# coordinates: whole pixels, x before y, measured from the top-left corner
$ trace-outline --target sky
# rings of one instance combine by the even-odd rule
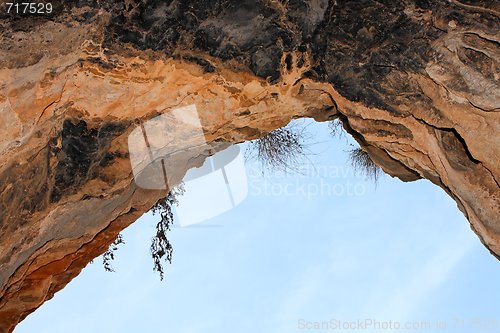
[[[165,278],[162,282],[153,268],[149,247],[158,217],[147,213],[123,232],[125,243],[120,247],[112,264],[116,272],[105,272],[99,257],[67,286],[18,325],[14,333],[163,332],[185,333],[266,332],[500,332],[500,264],[483,246],[454,202],[444,191],[426,180],[404,183],[385,174],[376,183],[353,170],[348,161],[348,151],[356,145],[350,138],[332,138],[326,125],[304,120],[298,122],[314,135],[309,140],[309,154],[297,174],[262,172],[258,163],[245,163],[248,195],[235,207],[200,223],[177,222],[168,236],[174,248],[173,263],[165,266]],[[194,209],[198,212],[211,211],[218,196],[202,192]]]

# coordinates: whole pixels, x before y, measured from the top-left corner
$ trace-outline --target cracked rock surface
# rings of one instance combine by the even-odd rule
[[[51,15],[6,14],[4,1],[0,2],[0,320],[0,332],[11,332],[15,325],[73,279],[94,258],[104,252],[118,233],[152,207],[167,191],[141,189],[134,183],[127,144],[128,135],[141,123],[181,106],[196,105],[210,149],[201,148],[180,154],[167,161],[173,183],[179,182],[188,169],[201,164],[205,157],[229,144],[257,138],[295,118],[310,117],[322,122],[340,117],[346,129],[385,172],[406,182],[425,177],[445,190],[456,202],[477,235],[494,256],[500,259],[500,81],[500,4],[492,0],[407,0],[403,1],[347,0],[163,0],[62,0],[54,1]]]

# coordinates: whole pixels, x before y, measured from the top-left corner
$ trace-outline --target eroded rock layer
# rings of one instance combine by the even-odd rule
[[[53,2],[52,14],[7,14],[3,6],[0,16],[0,235],[0,331],[7,332],[75,277],[95,257],[105,251],[117,234],[155,204],[167,192],[141,189],[134,183],[127,144],[128,134],[143,122],[176,108],[196,104],[205,136],[212,147],[177,155],[168,162],[173,183],[178,182],[189,168],[201,164],[204,158],[228,144],[257,138],[295,118],[310,117],[322,122],[340,117],[346,129],[387,173],[406,181],[427,178],[452,196],[485,246],[496,256],[500,257],[500,162],[499,151],[500,107],[499,70],[500,52],[499,5],[496,1],[420,0],[395,1],[297,0],[230,0],[190,1],[129,0],[121,1],[75,0]]]

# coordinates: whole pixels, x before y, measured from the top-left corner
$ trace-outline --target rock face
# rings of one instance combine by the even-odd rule
[[[196,105],[210,149],[186,152],[170,160],[172,183],[179,182],[188,169],[201,163],[205,157],[229,144],[256,138],[297,118],[310,116],[319,121],[341,118],[345,128],[386,172],[407,182],[425,177],[449,193],[486,247],[500,259],[500,174],[499,3],[492,0],[409,0],[400,2],[367,0],[237,0],[128,0],[124,1],[74,0],[53,2],[52,14],[8,14],[3,2],[0,17],[0,279],[0,332],[11,332],[15,325],[73,279],[93,258],[104,252],[120,231],[150,209],[167,191],[141,189],[134,183],[126,137],[141,123],[178,107]]]

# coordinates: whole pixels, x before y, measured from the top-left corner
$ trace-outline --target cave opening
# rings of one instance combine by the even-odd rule
[[[16,332],[23,332],[57,314],[64,307],[71,306],[79,310],[51,327],[56,331],[77,323],[82,331],[100,330],[113,332],[128,329],[154,330],[158,316],[175,332],[203,327],[203,331],[220,331],[229,326],[244,332],[248,328],[264,331],[301,331],[309,327],[341,327],[353,322],[406,325],[435,325],[452,315],[466,315],[472,311],[479,311],[488,325],[495,325],[495,309],[499,304],[493,297],[486,304],[479,301],[484,290],[496,290],[490,276],[500,276],[496,263],[469,229],[466,219],[456,208],[456,204],[443,190],[424,180],[406,183],[383,174],[364,173],[351,164],[352,152],[360,148],[355,140],[339,131],[338,123],[321,123],[303,119],[294,121],[287,128],[306,137],[301,141],[305,154],[292,157],[294,168],[271,168],[261,161],[247,158],[244,162],[249,191],[242,202],[209,219],[193,224],[176,220],[167,235],[174,249],[172,264],[164,267],[164,282],[151,270],[150,245],[160,217],[149,212],[121,233],[125,244],[120,246],[112,263],[115,273],[106,273],[98,262],[87,266],[75,280],[40,309],[18,325]],[[202,202],[197,202],[196,210],[213,210],[211,198],[223,192],[213,193],[213,184]],[[240,144],[241,154],[255,149],[250,141]],[[489,274],[468,274],[473,268]],[[227,177],[231,182],[231,169],[227,168]],[[109,320],[101,320],[103,311]]]

